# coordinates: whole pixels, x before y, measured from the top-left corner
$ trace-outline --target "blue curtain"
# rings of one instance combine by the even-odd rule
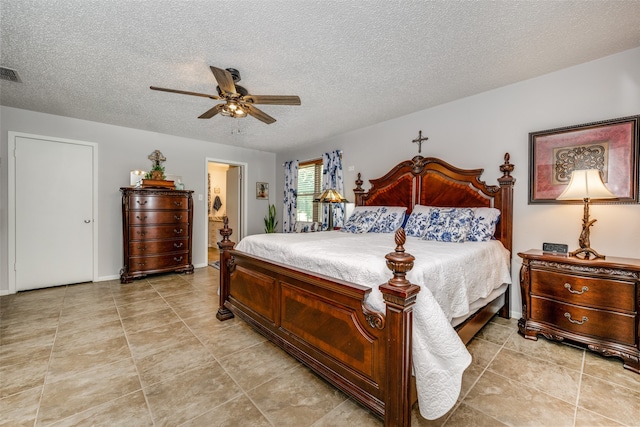
[[[288,233],[293,232],[295,226],[297,210],[297,195],[298,173],[298,160],[292,160],[294,161],[285,162],[284,167],[285,171],[284,194],[283,217],[283,232]]]
[[[322,155],[323,166],[322,191],[332,188],[336,190],[342,195],[346,197],[344,191],[343,173],[341,157],[342,150],[334,150],[336,151],[326,153]],[[344,218],[345,206],[343,203],[334,203],[332,208],[333,216],[333,227],[342,227]],[[328,227],[329,207],[327,203],[323,205],[322,227],[325,231]]]

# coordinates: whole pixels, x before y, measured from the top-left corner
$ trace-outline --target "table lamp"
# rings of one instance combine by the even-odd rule
[[[336,190],[331,188],[324,191],[318,198],[314,199],[315,202],[325,203],[329,203],[329,211],[328,230],[333,230],[333,203],[344,203],[349,202]]]
[[[569,184],[560,196],[556,200],[583,200],[584,204],[584,214],[582,222],[582,231],[579,238],[579,244],[580,248],[570,253],[569,256],[577,256],[582,253],[585,259],[589,259],[592,255],[596,258],[605,258],[605,256],[600,254],[590,247],[590,228],[596,221],[596,219],[589,220],[589,205],[591,199],[602,199],[617,198],[605,186],[602,180],[600,171],[596,169],[590,169],[586,170],[576,170],[572,171]]]

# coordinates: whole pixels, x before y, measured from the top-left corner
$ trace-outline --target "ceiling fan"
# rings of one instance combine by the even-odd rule
[[[299,96],[277,95],[251,95],[244,87],[235,84],[240,81],[240,74],[238,70],[232,68],[222,69],[213,66],[209,66],[218,84],[217,89],[218,95],[207,94],[150,86],[150,89],[155,90],[209,98],[215,100],[220,100],[225,102],[217,105],[202,114],[197,118],[203,119],[207,119],[211,118],[217,114],[237,118],[241,118],[249,115],[267,124],[273,123],[277,120],[254,106],[255,104],[272,105],[302,105]]]

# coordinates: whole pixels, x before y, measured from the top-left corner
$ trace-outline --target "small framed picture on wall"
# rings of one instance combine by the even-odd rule
[[[269,184],[267,183],[261,182],[257,182],[256,185],[256,198],[259,199],[264,199],[268,200],[269,196]]]

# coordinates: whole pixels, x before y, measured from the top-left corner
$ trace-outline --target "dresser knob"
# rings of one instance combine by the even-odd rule
[[[587,316],[583,316],[581,321],[572,319],[571,315],[569,312],[565,312],[564,316],[572,323],[574,324],[581,325],[588,321],[588,317]]]
[[[140,246],[139,245],[138,250],[145,251],[146,251],[147,247],[146,249],[146,245],[144,246]]]
[[[139,235],[143,236],[147,234],[145,231],[137,231],[136,233]]]
[[[183,245],[183,243],[174,243],[174,247],[177,248],[181,248]]]
[[[175,206],[180,207],[182,206],[182,202],[180,201],[174,201]]]
[[[147,263],[145,262],[140,262],[139,261],[138,266],[143,266]]]
[[[141,218],[139,215],[136,215],[136,218],[140,220],[146,220],[147,218],[147,216],[146,215]]]
[[[140,200],[136,200],[136,203],[140,205],[146,205],[148,201],[147,200],[143,200],[142,203]]]
[[[174,261],[177,262],[178,262],[182,261],[183,257],[181,256],[179,257],[174,257]]]
[[[570,293],[580,295],[588,291],[590,289],[586,286],[583,286],[581,291],[576,290],[572,289],[572,288],[571,284],[567,283],[565,283],[564,286]]]
[[[182,219],[182,216],[180,215],[174,215],[175,220],[179,220],[178,221]]]
[[[174,233],[179,234],[181,234],[183,231],[183,229],[174,229]]]

